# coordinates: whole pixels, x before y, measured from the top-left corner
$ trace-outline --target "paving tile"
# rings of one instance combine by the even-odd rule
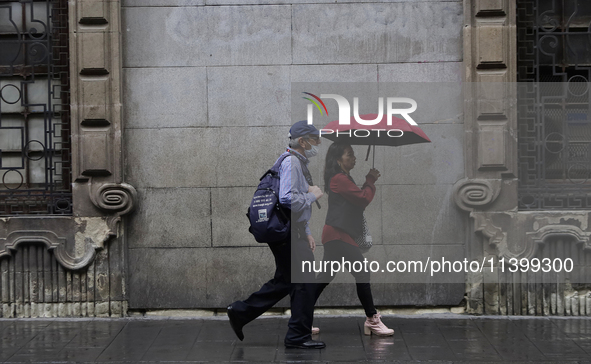
[[[533,360],[537,361],[546,359],[546,357],[538,350],[527,349],[518,347],[509,348],[496,346],[496,348],[501,356],[507,361],[526,360]]]
[[[445,346],[446,342],[445,338],[438,332],[434,333],[430,333],[426,334],[422,333],[403,333],[404,340],[409,347],[414,346]]]
[[[156,321],[152,322],[143,322],[131,322],[127,324],[97,359],[97,361],[130,360],[140,360],[158,335],[162,328],[160,323]]]
[[[584,350],[577,345],[572,341],[532,341],[535,346],[546,356],[565,355],[565,356],[570,355],[587,355]]]
[[[466,340],[464,341],[448,341],[448,345],[454,353],[463,353],[470,354],[468,353],[477,354],[487,354],[496,355],[497,353],[494,347],[485,340]]]
[[[549,320],[554,324],[563,330],[566,334],[573,335],[584,335],[591,336],[591,320],[586,319],[566,318],[550,318]]]
[[[0,362],[2,362],[8,359],[14,355],[20,348],[21,347],[10,347],[2,345],[0,345]]]
[[[454,328],[465,328],[467,327],[474,328],[477,326],[476,325],[471,318],[456,318],[458,319],[440,320],[436,321],[437,326],[441,327]]]
[[[587,341],[574,341],[577,345],[587,353],[590,355],[591,355],[591,341],[589,340],[585,340]]]
[[[22,349],[10,357],[8,361],[13,362],[28,362],[37,361],[42,358],[44,360],[51,361],[55,361],[60,349],[37,349]]]
[[[215,320],[217,321],[204,321],[203,326],[197,339],[198,342],[207,341],[233,341],[238,339],[235,334],[231,328],[229,321]],[[245,340],[249,340],[252,339],[252,335],[247,335],[250,329],[249,325],[247,325],[244,330],[245,336]]]
[[[276,352],[275,361],[280,362],[288,362],[311,361],[321,361],[321,351],[325,349],[317,350],[300,350],[296,349],[286,348],[281,344],[278,348]]]
[[[446,360],[455,361],[461,359],[461,358],[457,356],[446,346],[424,346],[420,347],[417,346],[413,347],[409,347],[409,352],[413,360]]]
[[[95,361],[102,352],[103,352],[104,348],[101,347],[97,348],[74,348],[76,349],[64,348],[52,358],[56,361],[83,362],[88,361],[88,362]]]
[[[257,363],[266,362],[270,362],[275,359],[277,350],[275,345],[271,346],[262,347],[248,346],[236,346],[232,352],[231,361],[238,361],[259,362]]]
[[[396,340],[391,337],[380,337],[372,336],[368,339],[363,340],[365,352],[368,360],[386,360],[390,361],[395,360],[412,360],[406,345],[403,340]]]
[[[95,321],[89,322],[85,329],[80,331],[67,345],[66,348],[104,348],[110,344],[113,340],[121,331],[127,323],[127,321],[117,321]]]
[[[474,331],[464,330],[441,330],[444,338],[448,341],[455,341],[474,340],[479,341],[486,340],[485,336],[478,330]]]
[[[142,358],[142,360],[184,360],[192,348],[201,330],[202,321],[193,321],[187,322],[181,321],[179,322],[172,322],[163,327]]]
[[[231,358],[235,342],[233,341],[202,341],[196,343],[191,349],[185,360],[212,361],[229,361]]]
[[[320,350],[322,359],[330,362],[335,361],[363,361],[367,360],[367,359],[363,346],[347,346],[329,345],[328,343],[326,348]]]
[[[314,325],[321,327],[321,334],[314,338],[327,342],[327,348],[319,350],[286,349],[282,344],[287,327],[287,318],[262,318],[254,321],[245,327],[246,341],[238,341],[226,320],[133,320],[125,319],[103,320],[51,320],[39,322],[26,320],[0,321],[0,363],[95,363],[126,364],[228,362],[373,362],[402,363],[412,361],[428,361],[432,363],[510,362],[514,363],[551,362],[591,362],[591,334],[586,319],[562,320],[531,318],[522,320],[478,318],[462,319],[433,319],[388,317],[387,325],[395,329],[395,335],[390,337],[364,336],[362,317],[318,317]]]

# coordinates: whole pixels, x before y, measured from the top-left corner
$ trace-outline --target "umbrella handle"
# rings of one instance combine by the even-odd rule
[[[365,161],[368,161],[369,156],[371,149],[371,145],[368,145],[368,148],[366,156]]]
[[[375,145],[373,145],[373,155],[372,164],[372,168],[375,168]]]

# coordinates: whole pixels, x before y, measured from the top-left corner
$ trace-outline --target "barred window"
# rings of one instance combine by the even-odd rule
[[[12,1],[0,0],[0,216],[27,214],[72,214],[70,151],[69,64],[68,49],[68,15],[67,0],[30,0]]]
[[[517,0],[518,52],[517,56],[519,89],[518,109],[519,169],[519,209],[524,210],[573,209],[591,209],[591,118],[589,112],[590,101],[589,82],[591,74],[591,0]]]

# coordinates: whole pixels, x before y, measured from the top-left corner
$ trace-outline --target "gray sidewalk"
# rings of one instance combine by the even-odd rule
[[[438,362],[591,362],[591,318],[541,318],[475,317],[455,315],[431,315],[426,317],[384,316],[383,321],[395,330],[394,337],[363,336],[363,317],[317,317],[314,324],[322,330],[316,339],[326,341],[327,348],[318,350],[285,349],[283,345],[283,338],[286,332],[287,318],[265,317],[258,319],[245,327],[245,341],[239,342],[231,330],[226,317],[203,319],[0,319],[1,342],[0,347],[0,363],[28,362],[43,363],[175,363],[210,362],[364,362],[368,361],[395,362],[431,361]]]

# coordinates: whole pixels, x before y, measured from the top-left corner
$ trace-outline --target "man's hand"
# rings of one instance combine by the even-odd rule
[[[313,239],[312,235],[308,235],[307,237],[309,244],[310,248],[314,253],[316,245],[314,238]]]
[[[317,186],[309,186],[308,192],[314,193],[316,200],[320,199],[323,195],[324,194],[321,189]]]

